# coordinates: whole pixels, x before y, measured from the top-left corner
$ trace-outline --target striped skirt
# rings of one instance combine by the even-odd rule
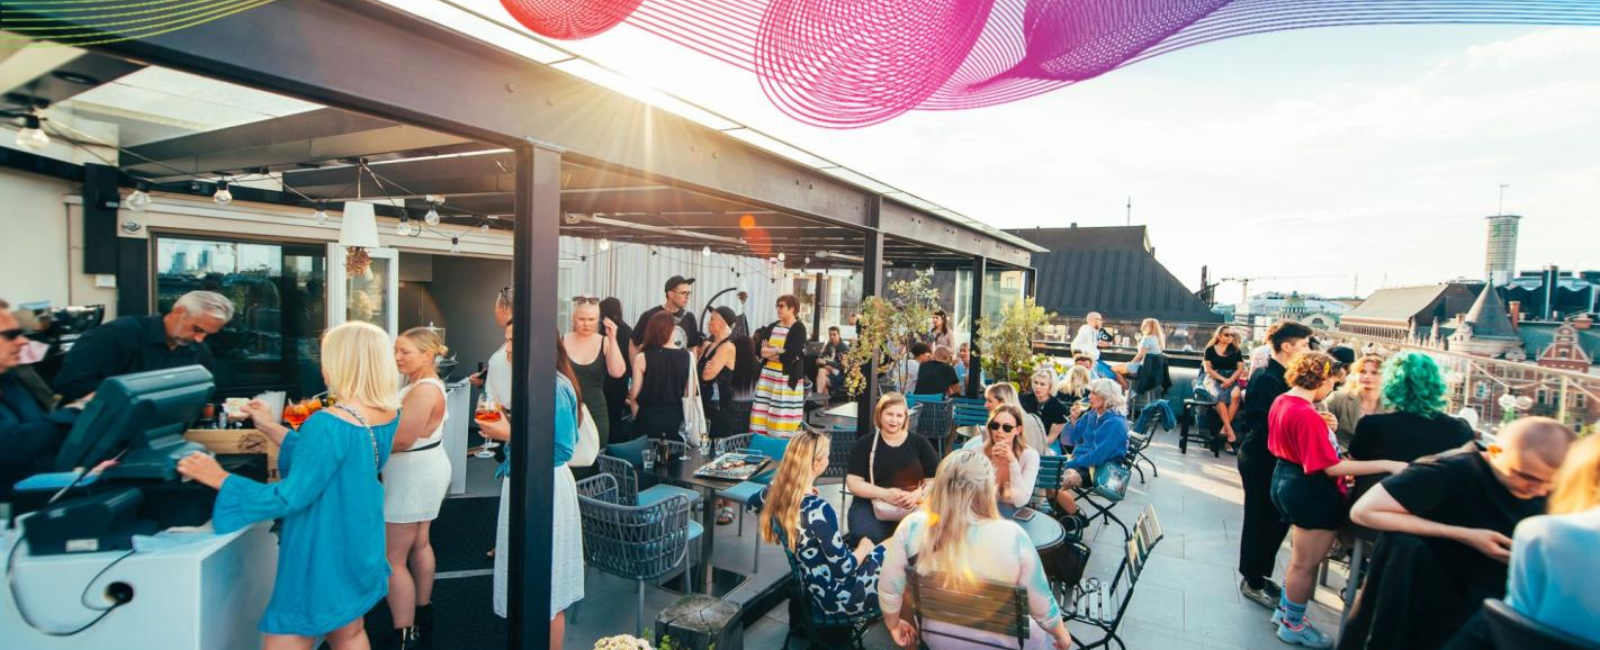
[[[782,364],[768,363],[763,368],[756,385],[755,398],[751,413],[750,432],[785,438],[792,437],[799,429],[804,417],[804,382],[790,388],[788,376],[783,372]]]

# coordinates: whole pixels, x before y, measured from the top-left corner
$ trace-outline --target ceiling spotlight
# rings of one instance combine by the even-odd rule
[[[426,214],[423,221],[430,227],[438,226],[441,219],[440,215],[436,207],[430,207],[430,209]]]
[[[456,254],[460,253],[460,244],[459,237],[452,237],[452,242],[450,250],[452,254]]]
[[[18,147],[25,150],[37,151],[46,148],[50,143],[50,138],[42,129],[42,118],[36,113],[30,113],[22,116],[24,127],[18,131],[15,142]]]
[[[153,201],[148,191],[149,185],[145,182],[140,182],[132,193],[130,193],[125,203],[129,209],[137,211],[145,211]]]
[[[598,243],[598,247],[600,251],[609,251],[611,246],[611,242],[606,238],[601,238]]]
[[[712,253],[711,249],[708,245],[703,247],[701,252],[703,257],[710,257]]]
[[[229,188],[229,182],[224,180],[219,182],[213,196],[214,201],[220,205],[229,205],[233,199],[233,196]]]
[[[326,225],[329,218],[325,208],[325,204],[319,203],[316,210],[313,215],[313,218],[317,225]]]

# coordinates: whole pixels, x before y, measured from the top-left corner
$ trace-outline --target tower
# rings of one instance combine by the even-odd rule
[[[1522,216],[1501,214],[1487,217],[1487,237],[1485,274],[1490,286],[1502,286],[1514,276],[1518,238],[1519,222]]]

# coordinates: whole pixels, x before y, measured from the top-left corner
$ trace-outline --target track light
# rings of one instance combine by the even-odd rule
[[[50,138],[42,129],[43,119],[36,112],[23,115],[24,127],[18,131],[15,142],[18,147],[25,150],[37,151],[46,148],[50,143]]]
[[[130,193],[125,203],[128,208],[135,211],[145,211],[153,201],[148,191],[149,185],[145,182],[140,182],[132,193]]]
[[[233,196],[229,188],[229,182],[225,180],[218,182],[216,190],[213,195],[213,199],[217,204],[226,206],[232,202]]]

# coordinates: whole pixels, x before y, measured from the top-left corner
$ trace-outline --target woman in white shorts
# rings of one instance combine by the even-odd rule
[[[388,601],[399,641],[394,647],[410,649],[432,634],[431,594],[435,571],[435,558],[430,540],[430,523],[437,518],[451,479],[451,465],[441,445],[447,413],[445,387],[437,372],[437,360],[449,353],[436,332],[426,328],[414,328],[402,333],[395,343],[395,362],[407,381],[401,391],[402,409],[392,457],[383,477],[385,489],[386,553],[390,568]]]

